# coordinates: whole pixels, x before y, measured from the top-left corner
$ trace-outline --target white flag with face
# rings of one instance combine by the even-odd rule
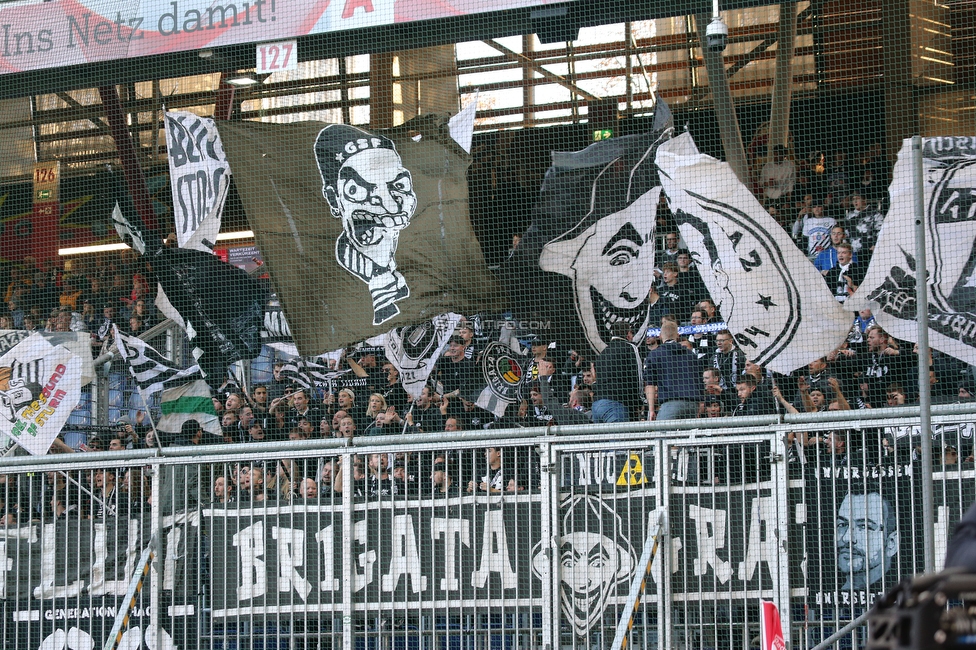
[[[777,372],[788,373],[826,355],[843,343],[851,328],[852,318],[832,296],[822,276],[751,193],[737,178],[728,164],[699,152],[690,135],[686,133],[661,145],[656,156],[660,177],[682,236],[696,263],[707,288],[739,346],[751,361]]]
[[[32,454],[41,455],[46,453],[80,399],[82,366],[82,360],[62,345],[55,346],[39,333],[34,333],[0,356],[0,432]]]
[[[929,340],[931,347],[971,364],[976,364],[976,137],[940,137],[923,139],[924,221],[928,278]],[[844,305],[851,310],[871,309],[878,324],[896,338],[917,342],[916,252],[914,228],[915,211],[911,140],[905,139],[898,155],[890,188],[891,205],[880,232],[867,274],[856,292]]]
[[[222,211],[230,180],[230,169],[213,119],[200,117],[190,112],[170,111],[165,114],[165,126],[176,232],[179,247],[208,251],[212,250],[220,229]]]

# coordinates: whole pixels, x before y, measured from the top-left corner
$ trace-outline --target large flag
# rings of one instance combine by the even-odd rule
[[[738,345],[751,361],[777,372],[788,373],[826,355],[844,342],[852,326],[852,318],[833,297],[822,276],[747,188],[737,178],[728,164],[699,152],[690,135],[685,133],[662,145],[657,152],[657,166],[676,221],[712,299],[717,305]]]
[[[221,226],[221,215],[229,186],[230,172],[213,118],[200,117],[190,112],[172,111],[165,113],[165,128],[175,224],[179,247],[200,250],[212,250]]]
[[[649,320],[648,292],[653,282],[656,214],[660,190],[654,152],[672,133],[671,113],[665,103],[659,100],[652,132],[600,141],[577,153],[552,152],[552,165],[546,175],[529,230],[503,268],[511,304],[517,319],[539,323],[549,336],[576,349],[601,352],[613,337],[612,325],[620,320],[628,323],[636,337],[642,337]]]
[[[156,304],[164,314],[185,329],[188,338],[194,346],[193,353],[208,381],[216,386],[223,382],[229,364],[240,360],[253,359],[260,353],[263,312],[269,296],[267,287],[244,271],[219,259],[209,251],[166,246],[150,232],[135,214],[125,214],[117,205],[113,217],[115,227],[120,237],[140,253],[151,265],[161,290],[157,295]]]
[[[2,447],[8,447],[11,440],[32,454],[46,454],[80,398],[82,365],[81,359],[63,346],[53,345],[40,333],[33,333],[0,356],[0,432],[8,436]]]
[[[199,366],[195,364],[183,369],[177,367],[141,338],[127,335],[120,332],[114,324],[113,328],[117,349],[124,358],[146,405],[153,395],[173,385],[181,385],[189,381],[202,378]]]
[[[157,278],[165,294],[183,320],[188,338],[194,346],[193,354],[210,383],[219,385],[227,375],[227,365],[236,361],[253,359],[260,353],[264,308],[268,300],[268,291],[260,281],[249,276],[245,271],[222,261],[212,254],[196,250],[161,247],[150,259]]]
[[[462,388],[466,399],[498,417],[504,416],[507,407],[521,400],[526,368],[532,359],[527,355],[513,351],[508,345],[492,341],[480,356],[479,361],[481,372],[472,377],[468,386]]]
[[[397,368],[402,386],[407,393],[415,398],[419,398],[436,363],[461,320],[461,315],[454,313],[447,313],[416,325],[396,328],[389,333],[386,340],[386,358]]]
[[[976,201],[976,139],[969,137],[924,138],[923,155],[925,240],[928,277],[929,342],[932,347],[971,364],[976,364]],[[906,139],[898,156],[890,189],[891,206],[886,216],[865,278],[856,292],[845,304],[850,311],[870,307],[878,324],[895,337],[909,341],[917,341],[917,313],[916,280],[918,271],[914,230],[915,208],[911,141]]]
[[[217,436],[221,436],[221,427],[215,411],[209,386],[202,380],[195,380],[180,386],[164,390],[161,399],[161,416],[156,426],[160,432],[172,434],[180,434],[183,423],[191,419],[197,420],[203,430]]]
[[[447,311],[475,312],[497,306],[497,292],[468,218],[467,168],[471,157],[451,138],[446,118],[426,114],[388,131],[367,131],[353,126],[308,122],[283,125],[221,122],[218,126],[247,216],[285,311],[298,350],[307,357],[357,342],[395,327],[422,322]]]

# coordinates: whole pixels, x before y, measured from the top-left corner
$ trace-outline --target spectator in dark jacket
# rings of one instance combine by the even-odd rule
[[[645,389],[648,405],[648,419],[668,420],[693,418],[697,415],[699,404],[704,396],[702,384],[699,380],[700,364],[696,354],[678,342],[678,328],[676,322],[664,320],[661,327],[662,344],[648,354],[644,364]]]

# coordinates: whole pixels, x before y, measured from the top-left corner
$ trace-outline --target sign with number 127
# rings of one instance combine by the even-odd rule
[[[297,40],[289,40],[257,45],[256,56],[256,73],[268,73],[297,69]]]

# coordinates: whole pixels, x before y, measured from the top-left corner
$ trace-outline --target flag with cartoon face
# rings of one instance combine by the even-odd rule
[[[342,347],[394,328],[422,322],[447,311],[476,312],[496,304],[496,291],[469,221],[466,171],[471,157],[455,142],[445,118],[428,114],[389,131],[371,131],[348,125],[309,122],[281,125],[250,123],[221,123],[218,127],[251,226],[284,309],[298,350],[307,357]]]
[[[703,281],[737,343],[751,361],[777,372],[788,373],[826,355],[842,344],[851,328],[852,318],[833,297],[822,277],[806,256],[797,248],[783,228],[769,215],[747,187],[740,182],[728,164],[699,152],[689,133],[673,139],[658,149],[656,158],[663,185],[682,236],[698,266]]]
[[[929,343],[932,347],[971,364],[976,364],[976,201],[976,137],[955,138],[945,137],[923,139],[923,175],[925,210],[926,263],[928,270]],[[890,189],[891,206],[884,220],[867,274],[854,296],[844,304],[852,312],[870,307],[878,324],[898,339],[917,341],[917,256],[914,233],[915,208],[911,141],[906,139],[898,156]]]
[[[658,104],[652,132],[597,142],[577,153],[552,152],[552,165],[546,174],[530,228],[504,267],[510,302],[518,318],[548,324],[547,335],[578,350],[602,351],[612,338],[613,323],[626,322],[637,338],[643,336],[649,318],[648,293],[654,281],[655,224],[661,188],[653,155],[659,145],[670,137],[672,129],[670,112],[663,101]]]

